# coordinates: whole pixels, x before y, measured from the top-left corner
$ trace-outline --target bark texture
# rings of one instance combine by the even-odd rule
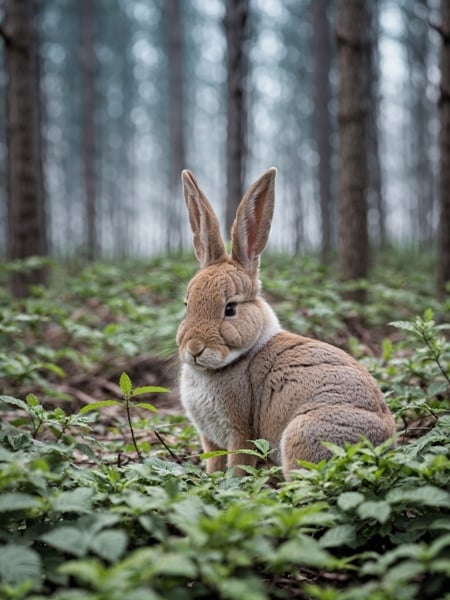
[[[245,145],[246,139],[246,103],[245,98],[247,63],[246,44],[249,14],[249,0],[226,0],[226,10],[224,22],[227,46],[227,184],[226,211],[226,231],[230,232],[238,204],[241,199],[243,192]]]
[[[164,2],[167,37],[169,92],[170,155],[169,174],[168,234],[166,246],[168,250],[177,249],[181,251],[183,244],[182,234],[184,213],[181,214],[181,205],[179,201],[180,173],[186,166],[185,138],[184,129],[184,96],[183,73],[183,42],[181,12],[181,5],[180,0],[165,0]]]
[[[82,154],[84,177],[86,232],[86,255],[89,260],[93,260],[97,257],[98,251],[96,187],[96,94],[96,64],[95,41],[95,3],[90,0],[79,0],[80,18],[80,40],[81,44],[80,53],[82,80],[82,104],[81,108],[82,138]]]
[[[314,0],[311,4],[313,28],[314,80],[314,119],[316,146],[319,157],[318,178],[320,201],[321,227],[321,246],[322,262],[327,263],[330,258],[332,247],[332,198],[331,187],[332,177],[331,158],[332,154],[331,143],[332,128],[330,110],[331,93],[329,76],[331,67],[331,35],[327,12],[330,6],[330,0]]]
[[[6,97],[7,186],[7,255],[10,260],[23,259],[33,256],[45,256],[48,251],[43,186],[39,100],[36,99],[36,90],[39,90],[37,40],[35,32],[35,8],[32,0],[4,0],[4,19],[1,28],[5,51]],[[30,285],[44,284],[46,280],[46,269],[37,268],[24,273],[13,273],[11,281],[12,293],[19,298],[27,295]]]
[[[345,280],[356,280],[366,278],[368,272],[369,258],[367,218],[367,162],[366,139],[366,104],[364,67],[366,63],[364,55],[368,50],[368,38],[366,34],[366,4],[364,0],[338,0],[338,21],[337,30],[339,81],[339,237],[339,266],[340,276]],[[365,297],[364,290],[360,289],[349,295],[355,300],[363,301]]]
[[[439,29],[442,41],[441,58],[441,89],[439,105],[440,111],[440,200],[440,214],[438,238],[438,292],[443,295],[450,280],[450,3],[446,0],[441,0],[441,25]]]

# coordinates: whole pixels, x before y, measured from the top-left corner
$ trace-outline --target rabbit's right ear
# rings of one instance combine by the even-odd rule
[[[184,195],[188,211],[190,224],[193,235],[193,245],[196,256],[202,267],[224,260],[227,257],[224,242],[221,236],[219,222],[212,207],[204,194],[199,187],[196,180],[190,171],[182,170],[182,179]]]

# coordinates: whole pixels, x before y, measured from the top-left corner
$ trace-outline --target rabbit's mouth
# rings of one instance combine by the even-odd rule
[[[222,349],[212,349],[205,346],[201,351],[193,352],[188,348],[184,348],[180,357],[183,362],[199,370],[212,370],[216,371],[233,364],[245,354],[247,353],[248,348],[230,349],[226,347]]]

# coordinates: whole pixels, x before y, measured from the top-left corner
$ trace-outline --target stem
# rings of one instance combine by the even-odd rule
[[[137,445],[136,439],[134,434],[134,430],[132,425],[130,409],[130,398],[127,396],[125,396],[126,411],[129,427],[131,432],[132,440],[135,449],[138,456],[140,462],[142,462],[142,456],[139,449]]]
[[[434,348],[433,347],[427,335],[424,332],[423,337],[423,338],[426,344],[430,350],[432,354],[432,357],[435,361],[439,369],[449,385],[450,385],[450,378],[449,376],[441,364],[439,359],[440,357],[440,353]]]
[[[159,433],[155,428],[153,431],[155,435],[159,441],[168,452],[173,459],[179,464],[183,463],[182,462],[180,458],[175,454],[165,442],[161,435]]]

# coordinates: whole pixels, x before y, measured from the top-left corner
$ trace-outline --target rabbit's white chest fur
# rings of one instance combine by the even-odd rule
[[[182,391],[181,398],[183,406],[188,416],[200,432],[222,448],[227,448],[232,428],[232,422],[224,396],[220,392],[220,380],[213,379],[205,372],[184,363],[182,370]]]

